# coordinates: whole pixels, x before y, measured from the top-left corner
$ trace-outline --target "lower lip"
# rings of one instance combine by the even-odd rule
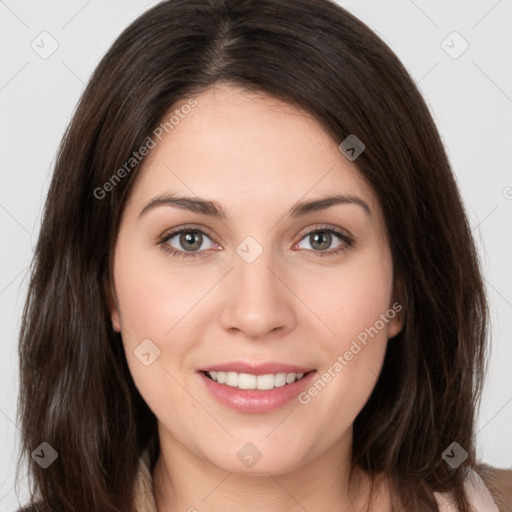
[[[287,404],[297,397],[304,389],[308,387],[316,372],[317,371],[311,371],[300,380],[290,384],[268,390],[245,390],[219,383],[206,376],[203,372],[199,372],[199,376],[205,384],[210,393],[221,403],[240,412],[253,413],[260,413],[273,411]]]

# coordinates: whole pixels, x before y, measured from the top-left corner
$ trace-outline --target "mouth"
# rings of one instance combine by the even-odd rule
[[[196,372],[204,386],[204,390],[221,405],[241,413],[267,413],[281,408],[291,403],[298,398],[299,394],[312,384],[317,370],[304,368],[280,365],[276,366],[263,365],[259,367],[252,367],[252,373],[248,373],[247,366],[239,367],[240,372],[231,371],[232,365],[222,365],[222,369],[203,369]],[[276,370],[278,373],[269,373]],[[285,369],[290,371],[277,371]]]
[[[232,371],[201,371],[207,378],[221,384],[242,390],[256,390],[265,391],[290,385],[301,380],[309,374],[316,370],[311,370],[306,372],[283,372],[258,375],[247,373],[240,373]]]

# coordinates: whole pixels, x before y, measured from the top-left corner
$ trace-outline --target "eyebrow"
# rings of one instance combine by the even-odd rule
[[[173,206],[185,210],[216,218],[221,220],[229,218],[226,211],[218,202],[197,197],[192,197],[182,196],[175,194],[162,194],[151,199],[144,207],[139,214],[139,218],[155,208],[162,206]],[[336,195],[305,202],[298,202],[293,205],[288,212],[288,216],[292,218],[297,218],[305,216],[314,212],[322,211],[333,206],[343,204],[355,204],[360,206],[368,215],[372,215],[371,209],[367,203],[359,197],[352,195]]]

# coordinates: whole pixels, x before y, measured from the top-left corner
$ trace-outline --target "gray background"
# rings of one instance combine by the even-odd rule
[[[378,33],[395,52],[416,80],[430,107],[447,148],[467,209],[482,259],[491,311],[492,354],[477,429],[478,455],[481,460],[500,467],[512,467],[512,345],[512,273],[511,269],[512,235],[512,62],[512,2],[508,0],[457,1],[425,0],[351,0],[339,2]],[[85,84],[98,62],[121,31],[140,14],[156,2],[109,0],[0,1],[1,68],[0,72],[1,148],[0,223],[1,229],[0,304],[1,321],[0,394],[0,511],[16,511],[19,499],[24,503],[25,489],[23,480],[17,498],[14,486],[15,462],[20,431],[16,423],[16,406],[18,386],[17,337],[27,285],[27,271],[39,230],[40,216],[57,148]],[[59,46],[50,56],[44,55],[54,44]],[[464,39],[470,46],[459,56],[465,45]]]

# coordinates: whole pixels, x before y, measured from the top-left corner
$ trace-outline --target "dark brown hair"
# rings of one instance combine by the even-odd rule
[[[383,209],[394,265],[394,279],[401,284],[406,316],[404,328],[389,344],[381,374],[372,395],[354,423],[353,463],[371,474],[388,476],[396,501],[395,510],[438,510],[432,492],[454,490],[461,512],[469,511],[462,484],[469,468],[475,466],[474,423],[485,367],[488,312],[478,259],[467,218],[441,139],[427,107],[414,82],[396,56],[375,33],[339,5],[327,0],[167,0],[150,9],[124,30],[100,62],[82,96],[59,149],[43,216],[20,333],[20,375],[19,418],[23,434],[19,464],[27,457],[33,502],[41,499],[51,511],[133,511],[133,484],[140,455],[148,447],[154,464],[159,450],[155,417],[137,391],[127,365],[120,335],[113,331],[105,297],[111,282],[111,261],[121,215],[140,166],[135,167],[100,200],[95,192],[132,158],[175,103],[197,95],[219,82],[274,96],[312,114],[338,144],[353,133],[367,146],[354,163],[377,195]],[[31,453],[45,440],[58,452],[58,460],[45,470],[32,460]],[[442,458],[441,454],[454,440],[469,453],[467,460],[454,470]]]

